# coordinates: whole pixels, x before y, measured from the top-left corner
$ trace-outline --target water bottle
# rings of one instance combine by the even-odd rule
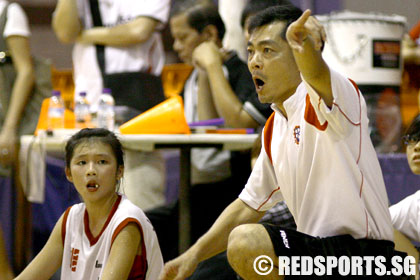
[[[107,88],[104,88],[100,98],[97,115],[97,126],[100,128],[105,128],[112,131],[114,130],[115,119],[114,104],[114,100],[111,94],[111,90]]]
[[[78,128],[85,128],[89,126],[91,121],[90,106],[87,100],[86,96],[86,92],[80,92],[78,96],[76,97],[75,102],[74,112],[75,116],[75,127]]]
[[[64,103],[61,97],[61,92],[59,91],[53,91],[50,99],[47,118],[47,126],[48,130],[61,129],[65,128],[64,127],[64,112],[65,110]]]

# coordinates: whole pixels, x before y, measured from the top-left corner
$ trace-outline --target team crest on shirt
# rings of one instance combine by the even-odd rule
[[[293,131],[294,139],[296,144],[299,145],[300,141],[300,126],[295,126],[295,127]]]

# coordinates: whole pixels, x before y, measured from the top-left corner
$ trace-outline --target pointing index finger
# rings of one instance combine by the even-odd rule
[[[308,9],[306,10],[305,10],[301,16],[296,20],[296,24],[303,26],[311,15],[311,11]]]

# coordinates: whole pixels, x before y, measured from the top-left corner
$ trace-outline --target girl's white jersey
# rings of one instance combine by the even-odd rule
[[[122,229],[130,223],[134,223],[138,225],[141,233],[142,248],[141,255],[137,255],[128,279],[143,279],[152,280],[157,279],[163,267],[163,260],[155,231],[143,211],[132,203],[124,196],[119,195],[100,234],[94,237],[90,231],[89,226],[89,219],[84,202],[68,208],[63,217],[62,232],[62,236],[64,247],[61,274],[61,280],[86,280],[90,279],[95,280],[101,279],[102,274],[108,260],[110,252],[113,242]]]

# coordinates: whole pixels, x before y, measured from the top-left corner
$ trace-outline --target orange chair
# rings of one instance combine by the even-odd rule
[[[52,85],[54,90],[58,90],[61,92],[63,100],[67,109],[72,109],[74,106],[74,94],[75,88],[73,76],[73,70],[71,69],[57,69],[53,67],[52,72]]]
[[[163,85],[164,93],[166,98],[172,97],[179,94],[182,90],[185,82],[191,73],[194,68],[190,65],[182,63],[176,64],[170,64],[164,65],[161,76]]]
[[[72,69],[57,69],[53,67],[52,70],[52,85],[54,90],[58,90],[61,92],[63,100],[65,104],[66,111],[65,112],[65,128],[74,128],[74,115],[73,113],[75,88]],[[164,66],[161,74],[165,97],[167,98],[177,96],[182,90],[185,82],[189,76],[193,69],[193,67],[187,64],[180,63],[178,64],[168,64]],[[39,129],[47,129],[47,116],[49,100],[44,100],[41,111],[40,116],[35,134],[36,134]]]
[[[73,111],[74,103],[74,89],[75,89],[73,77],[72,69],[57,69],[52,66],[52,77],[51,75],[52,82],[52,86],[54,90],[59,90],[63,99],[66,110],[65,111],[65,128],[74,128],[74,121],[75,119]],[[47,130],[47,116],[49,104],[49,97],[43,101],[40,114],[38,121],[37,127],[35,133],[36,136],[39,130]]]

